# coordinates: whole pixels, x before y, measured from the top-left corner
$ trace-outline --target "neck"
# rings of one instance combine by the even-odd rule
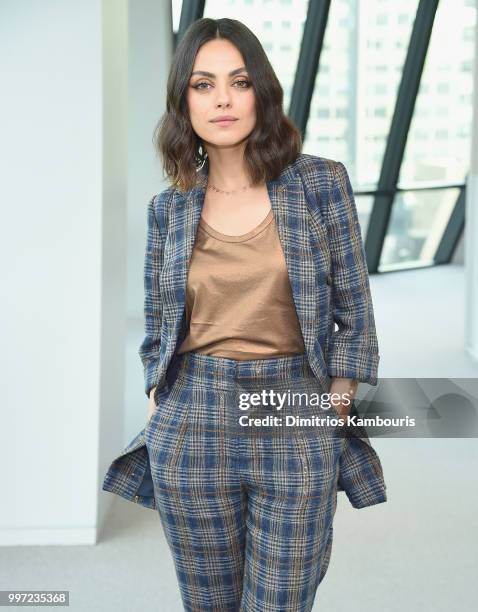
[[[250,183],[250,178],[244,164],[244,159],[243,150],[237,147],[231,148],[216,148],[207,148],[209,167],[208,182],[221,190],[230,191],[240,188]]]

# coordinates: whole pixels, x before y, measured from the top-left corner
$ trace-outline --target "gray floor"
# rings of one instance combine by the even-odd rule
[[[373,443],[381,458],[388,486],[389,502],[361,510],[354,510],[342,492],[334,524],[335,538],[329,570],[317,594],[315,610],[338,612],[351,608],[360,612],[398,611],[443,612],[455,609],[465,612],[478,609],[477,569],[478,497],[476,478],[478,467],[478,444],[476,439],[374,439]],[[0,588],[70,589],[71,609],[85,612],[93,610],[127,612],[143,610],[182,611],[172,560],[156,513],[113,496],[112,508],[96,546],[72,547],[21,547],[0,549]],[[381,355],[380,377],[477,377],[478,369],[463,352],[463,275],[460,267],[443,266],[434,269],[391,274],[372,279],[372,283]],[[130,359],[137,360],[136,346],[133,342]],[[128,395],[136,395],[130,380]]]

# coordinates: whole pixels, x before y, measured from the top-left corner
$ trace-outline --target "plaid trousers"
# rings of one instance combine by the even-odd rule
[[[331,554],[340,456],[344,447],[344,438],[340,427],[326,424],[310,426],[311,417],[337,417],[334,407],[327,410],[307,403],[313,395],[322,393],[305,354],[242,361],[189,352],[179,356],[178,374],[171,388],[159,392],[157,405],[144,431],[156,505],[174,563],[184,609],[190,612],[279,612],[283,611],[306,612],[312,609],[317,589],[327,570]],[[293,393],[305,394],[299,402],[290,398]],[[284,397],[284,404],[279,408],[278,395]],[[297,415],[306,420],[297,423]]]

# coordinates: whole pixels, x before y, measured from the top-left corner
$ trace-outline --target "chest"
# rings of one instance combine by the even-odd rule
[[[300,318],[305,321],[305,326],[313,323],[317,309],[321,309],[329,300],[331,287],[328,280],[331,270],[331,257],[326,226],[321,212],[308,201],[300,177],[295,177],[283,182],[267,182],[267,192],[296,307]],[[171,204],[165,226],[163,259],[160,280],[164,318],[173,326],[177,325],[182,315],[186,297],[186,285],[193,249],[206,199],[204,190],[197,189],[185,197],[176,197]],[[242,230],[235,230],[238,234]]]
[[[218,232],[226,235],[237,236],[243,235],[254,229],[264,220],[271,210],[272,206],[266,184],[244,190],[238,193],[226,194],[216,193],[210,190],[206,190],[201,212],[201,219]]]

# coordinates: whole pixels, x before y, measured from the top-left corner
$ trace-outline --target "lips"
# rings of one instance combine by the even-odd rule
[[[217,120],[213,121],[213,124],[219,127],[226,127],[232,125],[237,120],[233,120],[229,119],[230,120]]]
[[[211,120],[211,122],[216,123],[229,123],[237,120],[236,118],[229,116],[223,116],[225,117],[221,117]]]

